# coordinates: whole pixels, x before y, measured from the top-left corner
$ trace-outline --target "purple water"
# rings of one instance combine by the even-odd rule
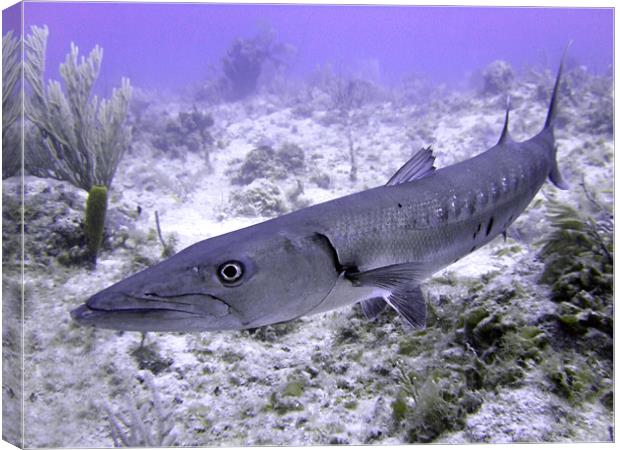
[[[25,31],[31,26],[46,24],[49,28],[47,76],[58,78],[58,65],[63,61],[73,40],[84,55],[98,43],[105,51],[98,89],[107,92],[118,84],[121,76],[128,76],[134,86],[153,88],[181,88],[205,79],[210,65],[218,66],[223,55],[235,37],[253,37],[260,29],[273,28],[279,41],[292,44],[298,49],[289,71],[290,75],[305,76],[320,64],[329,63],[338,71],[345,72],[371,66],[382,82],[393,82],[415,72],[435,82],[462,83],[470,73],[496,59],[505,59],[517,68],[527,65],[543,65],[555,70],[563,49],[570,38],[574,41],[569,54],[574,63],[585,64],[593,73],[607,71],[613,60],[613,9],[565,8],[366,6],[156,4],[136,3],[24,3]],[[5,29],[12,26],[6,12],[2,19]]]

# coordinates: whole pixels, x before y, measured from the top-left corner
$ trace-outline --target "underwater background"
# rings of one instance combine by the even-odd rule
[[[30,447],[193,446],[524,442],[589,442],[614,440],[613,367],[613,54],[614,12],[612,8],[559,8],[189,4],[24,2],[22,36],[20,6],[3,10],[3,108],[3,439]],[[208,333],[136,333],[84,328],[71,321],[69,311],[100,290],[196,242],[314,204],[384,184],[416,150],[431,145],[440,168],[473,156],[496,144],[502,128],[507,95],[512,101],[510,132],[516,140],[525,140],[541,130],[561,54],[572,39],[560,92],[556,136],[559,168],[572,187],[564,192],[546,184],[503,239],[498,239],[423,282],[430,315],[425,330],[410,330],[392,310],[368,322],[358,305],[255,330]],[[25,39],[25,121],[19,116],[21,84],[18,74],[19,38]],[[22,144],[25,167],[21,179]]]

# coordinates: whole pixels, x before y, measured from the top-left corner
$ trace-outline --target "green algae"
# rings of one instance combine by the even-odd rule
[[[293,379],[288,381],[283,390],[282,393],[283,396],[301,397],[303,393],[306,386],[306,381],[303,379]]]
[[[572,358],[566,361],[560,356],[554,355],[545,363],[544,368],[546,375],[552,386],[552,391],[558,395],[567,399],[573,404],[578,404],[596,397],[596,394],[599,389],[597,378],[592,368],[588,366],[584,360],[580,358]]]
[[[353,399],[349,400],[348,400],[343,403],[344,408],[348,410],[356,410],[359,404],[357,400]]]
[[[405,398],[401,395],[394,400],[391,405],[392,409],[392,416],[395,421],[399,422],[403,420],[406,416],[408,411],[408,407]]]
[[[482,288],[475,296],[473,301],[455,303],[445,298],[440,301],[451,306],[443,308],[432,305],[434,319],[428,324],[424,333],[414,332],[398,339],[398,355],[401,361],[399,381],[391,406],[393,422],[409,442],[432,442],[445,433],[464,429],[467,415],[476,412],[483,403],[486,392],[497,392],[502,389],[519,387],[528,382],[528,374],[545,363],[556,350],[551,345],[558,330],[553,328],[544,320],[534,323],[526,321],[519,305],[531,292],[519,283],[510,288],[501,287],[494,289]],[[579,382],[565,385],[580,392],[588,390],[589,377],[571,375],[571,379]],[[427,369],[413,368],[418,366],[421,357]]]
[[[502,248],[496,252],[495,251],[495,255],[499,257],[513,255],[520,253],[524,250],[523,249],[520,245],[510,245],[512,246],[507,246]]]

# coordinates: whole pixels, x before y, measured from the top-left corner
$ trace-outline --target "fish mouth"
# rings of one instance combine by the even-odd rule
[[[81,325],[86,325],[101,328],[129,331],[208,331],[244,328],[241,321],[236,317],[232,308],[223,300],[209,294],[194,293],[172,296],[163,296],[152,294],[138,296],[130,295],[121,292],[104,290],[89,298],[86,302],[70,312],[71,318]]]

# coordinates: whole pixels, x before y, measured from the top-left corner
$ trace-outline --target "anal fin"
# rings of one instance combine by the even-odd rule
[[[386,301],[380,297],[363,300],[360,304],[363,312],[366,318],[370,320],[375,318],[384,310],[387,305]]]
[[[419,285],[415,285],[404,288],[400,288],[394,291],[387,299],[387,303],[391,306],[411,325],[415,328],[423,328],[426,324],[426,305],[424,296]]]

